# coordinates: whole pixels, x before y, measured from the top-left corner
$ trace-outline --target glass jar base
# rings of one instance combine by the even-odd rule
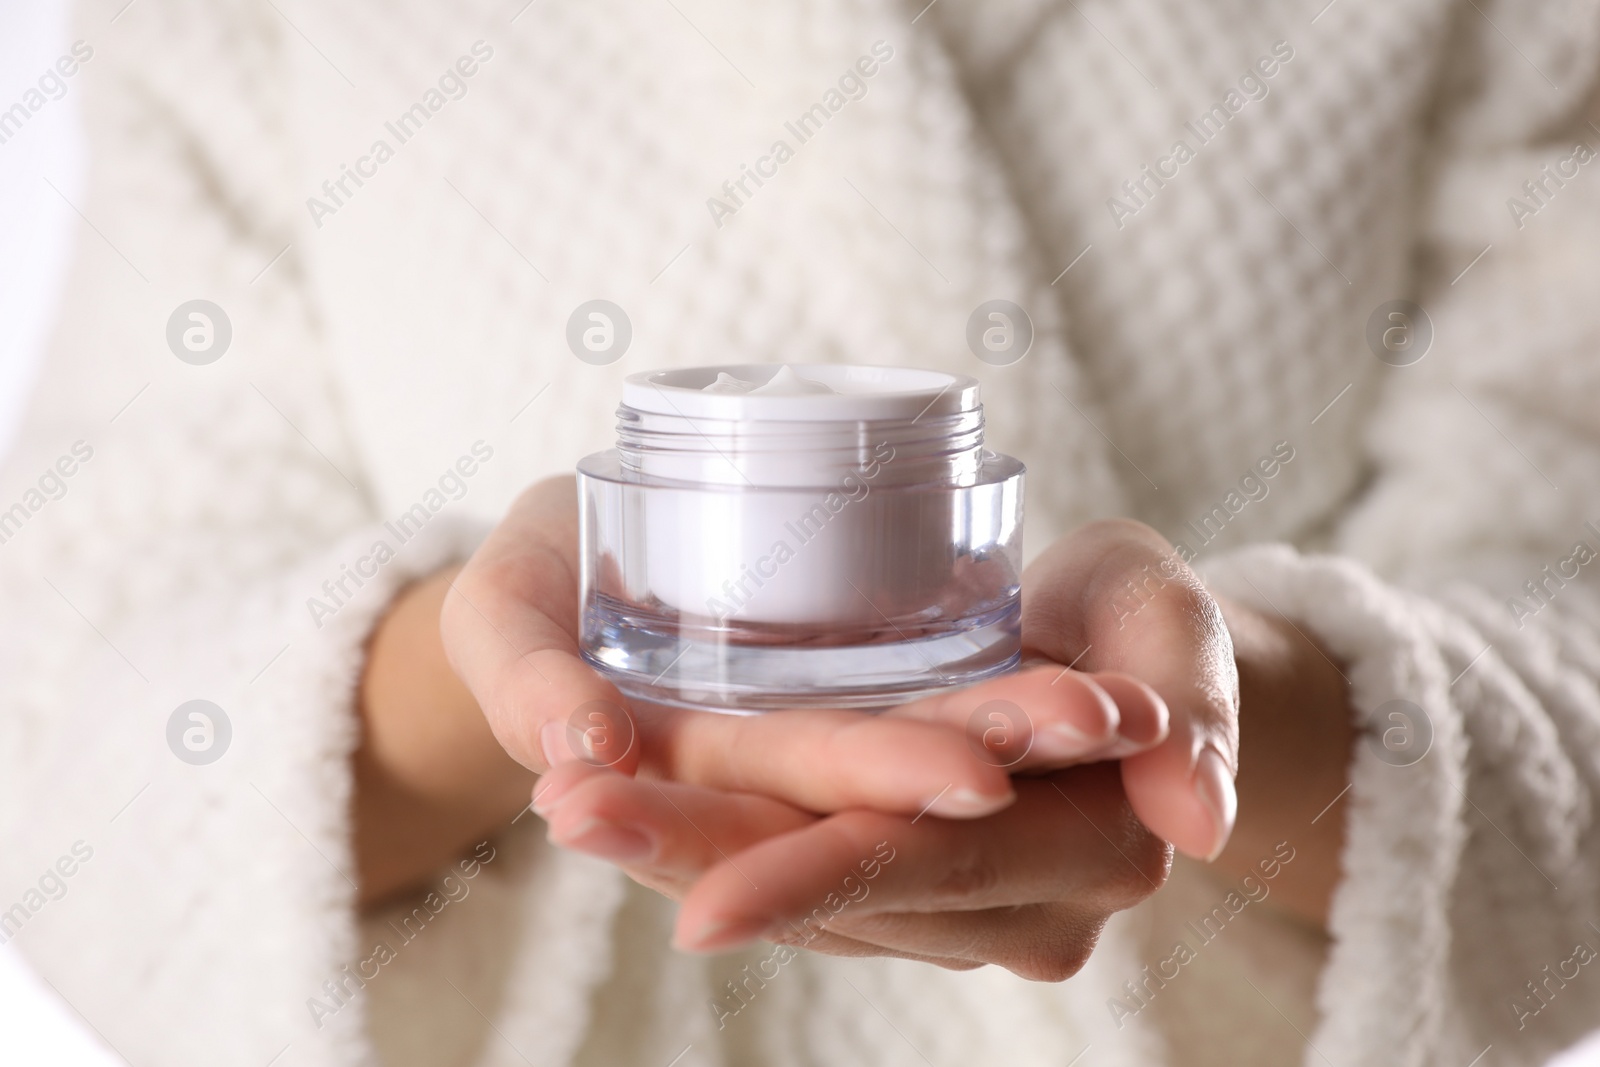
[[[852,633],[805,627],[757,627],[726,623],[716,627],[687,625],[680,619],[598,595],[584,613],[584,656],[630,699],[651,704],[741,714],[801,708],[881,709],[954,688],[964,687],[1016,669],[1020,662],[1020,597],[971,615],[913,626],[888,621]]]

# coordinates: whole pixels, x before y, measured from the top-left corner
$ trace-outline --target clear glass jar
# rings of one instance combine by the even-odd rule
[[[983,413],[974,379],[929,371],[834,365],[738,365],[637,374],[625,381],[616,448],[584,458],[578,468],[581,513],[582,653],[633,701],[734,712],[806,707],[878,708],[1014,670],[1019,661],[1023,464],[983,448]]]

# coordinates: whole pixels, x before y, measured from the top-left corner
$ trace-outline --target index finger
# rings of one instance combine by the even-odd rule
[[[1111,673],[1088,674],[1052,663],[1026,666],[1022,670],[966,688],[937,694],[887,711],[885,715],[946,724],[964,732],[970,748],[982,759],[1015,774],[1060,768],[1081,763],[1122,758],[1153,747],[1167,736],[1168,712],[1164,702],[1152,688],[1127,675]]]

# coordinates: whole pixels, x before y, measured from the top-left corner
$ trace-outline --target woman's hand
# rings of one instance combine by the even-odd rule
[[[534,806],[551,820],[552,840],[619,862],[637,879],[685,902],[677,922],[679,945],[710,952],[762,937],[836,953],[904,955],[958,968],[996,962],[1030,978],[1062,978],[1080,967],[1109,915],[1152,894],[1165,876],[1170,850],[1145,825],[1149,823],[1199,856],[1213,857],[1227,840],[1236,808],[1230,769],[1237,747],[1238,685],[1231,644],[1218,607],[1157,534],[1134,523],[1102,523],[1087,527],[1050,549],[1025,575],[1024,645],[1029,656],[1115,669],[1091,675],[1062,666],[1036,667],[1012,677],[885,713],[880,719],[920,718],[960,730],[996,763],[1006,764],[1013,749],[984,747],[992,739],[989,716],[972,714],[1003,700],[1022,714],[1024,729],[1006,733],[1041,735],[1039,720],[1058,687],[1093,686],[1120,709],[1145,708],[1150,722],[1170,720],[1170,727],[1099,749],[1100,764],[1052,773],[1020,764],[1016,804],[987,817],[961,822],[882,807],[869,811],[798,805],[758,793],[760,759],[740,773],[738,752],[721,754],[746,793],[634,780],[572,759],[542,780]],[[878,856],[885,877],[868,885],[858,867]],[[899,866],[881,863],[879,845],[894,855]]]
[[[550,819],[553,840],[618,862],[640,881],[684,901],[677,939],[686,948],[717,951],[762,935],[832,952],[903,955],[957,967],[995,961],[1031,977],[1062,977],[1080,965],[1107,917],[1156,890],[1171,852],[1146,824],[1198,856],[1214,856],[1226,840],[1236,811],[1230,768],[1237,752],[1238,675],[1220,609],[1156,533],[1134,523],[1095,523],[1050,549],[1025,575],[1024,647],[1034,666],[1015,675],[869,717],[855,712],[797,711],[747,718],[681,711],[630,712],[612,686],[583,663],[577,650],[576,503],[569,479],[530,489],[451,586],[441,617],[446,652],[475,695],[497,740],[527,769],[546,773],[535,792],[535,808]],[[877,855],[868,908],[859,869],[842,894],[832,886]],[[905,861],[884,881],[879,844]]]
[[[939,695],[879,716],[847,711],[796,711],[748,717],[678,710],[630,710],[614,687],[580,659],[578,647],[577,505],[571,478],[544,481],[524,494],[452,583],[440,616],[445,653],[480,705],[494,735],[515,760],[537,773],[575,757],[616,771],[732,792],[757,792],[813,813],[864,807],[898,814],[972,818],[990,815],[1015,801],[1010,771],[1053,768],[1140,751],[1166,736],[1166,709],[1149,688],[1122,676],[1040,669],[1005,677],[959,694]],[[975,709],[988,700],[1025,708],[1031,726],[1029,743],[993,735],[969,744],[968,725]]]
[[[460,574],[452,569],[416,583],[399,596],[373,633],[358,693],[363,732],[353,759],[356,854],[363,902],[377,901],[426,878],[458,851],[494,832],[525,806],[537,773],[577,753],[598,765],[730,790],[756,789],[815,812],[862,806],[914,815],[924,810],[954,818],[990,814],[1015,799],[1007,770],[1054,767],[1136,751],[1165,733],[1164,709],[1140,686],[1125,679],[1029,674],[999,680],[979,693],[1028,705],[1035,723],[1029,745],[989,728],[982,744],[969,745],[962,730],[973,708],[961,700],[932,699],[882,718],[850,712],[806,712],[742,719],[716,714],[671,712],[636,721],[614,688],[578,658],[577,499],[571,479],[555,479],[527,491]]]

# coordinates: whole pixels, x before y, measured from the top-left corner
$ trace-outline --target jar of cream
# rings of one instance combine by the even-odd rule
[[[806,707],[880,708],[1013,670],[1020,659],[1020,582],[1024,466],[984,448],[984,418],[976,380],[917,369],[832,365],[735,365],[642,373],[625,380],[614,449],[588,456],[577,467],[581,509],[582,653],[633,701],[734,712]]]

